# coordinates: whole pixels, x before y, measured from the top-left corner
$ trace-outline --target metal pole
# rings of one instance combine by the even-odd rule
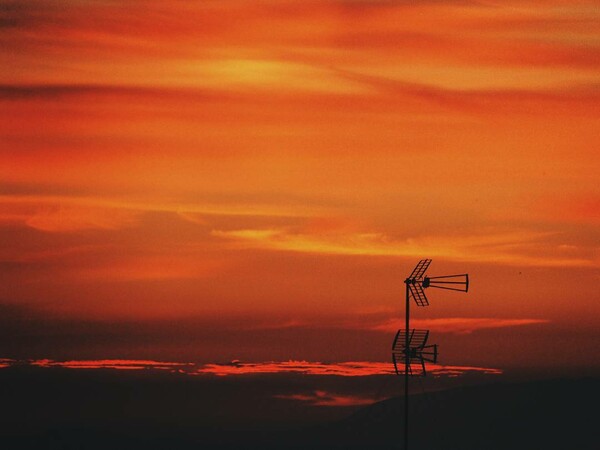
[[[409,284],[410,280],[406,280],[406,302],[405,325],[405,353],[405,378],[404,401],[405,405],[404,444],[404,449],[408,450],[408,422],[409,400],[409,360],[410,356],[409,347],[409,304],[410,306],[409,297]]]

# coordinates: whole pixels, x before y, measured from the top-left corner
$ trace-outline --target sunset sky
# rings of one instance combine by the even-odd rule
[[[267,0],[263,1],[103,0],[0,0],[0,358],[111,359],[125,358],[210,363],[229,361],[390,361],[390,346],[396,329],[403,324],[404,279],[421,258],[433,258],[429,275],[469,272],[472,282],[468,295],[430,289],[430,307],[414,310],[414,326],[430,329],[445,364],[505,369],[510,367],[599,368],[598,331],[600,324],[600,8],[597,1],[542,0],[473,1]]]

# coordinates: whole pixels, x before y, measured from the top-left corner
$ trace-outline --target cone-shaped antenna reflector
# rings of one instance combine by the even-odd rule
[[[432,277],[425,277],[422,284],[423,288],[432,287],[437,288],[457,291],[464,292],[468,292],[469,285],[469,281],[468,274],[459,274],[455,275],[451,275]]]

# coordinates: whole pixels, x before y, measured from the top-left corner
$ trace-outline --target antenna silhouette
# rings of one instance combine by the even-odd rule
[[[420,374],[426,376],[426,369],[425,362],[429,362],[436,363],[438,353],[437,348],[437,344],[430,345],[426,345],[429,334],[429,330],[421,330],[411,329],[409,335],[409,346],[406,348],[406,331],[401,329],[397,332],[392,349],[392,356],[396,373],[400,376],[399,365],[401,371],[408,361],[409,376]],[[418,366],[414,369],[414,365]]]
[[[400,376],[399,365],[404,365],[404,376],[405,380],[404,399],[405,404],[404,449],[408,450],[408,433],[409,389],[409,376],[426,375],[426,362],[437,363],[438,349],[436,344],[426,346],[429,335],[429,330],[422,330],[410,329],[410,298],[412,297],[417,305],[421,307],[430,305],[424,290],[429,287],[463,292],[468,292],[469,282],[468,274],[464,274],[430,277],[424,276],[432,260],[424,259],[419,261],[410,275],[404,281],[406,286],[405,293],[406,306],[405,319],[405,328],[397,331],[392,347],[392,357],[396,373]]]

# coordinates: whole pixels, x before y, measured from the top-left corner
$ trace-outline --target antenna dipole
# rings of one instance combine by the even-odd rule
[[[405,328],[397,331],[392,348],[392,357],[396,373],[400,375],[398,368],[398,363],[404,363],[404,402],[405,406],[404,423],[404,449],[408,450],[409,412],[409,376],[418,375],[426,376],[426,369],[425,362],[436,363],[438,354],[437,345],[426,345],[430,330],[420,330],[410,329],[410,297],[412,297],[417,305],[422,307],[430,305],[423,289],[432,287],[463,292],[468,292],[469,282],[468,274],[451,275],[432,277],[424,276],[431,263],[432,259],[423,259],[417,264],[412,272],[405,280]],[[412,364],[420,365],[419,371],[413,371]]]

